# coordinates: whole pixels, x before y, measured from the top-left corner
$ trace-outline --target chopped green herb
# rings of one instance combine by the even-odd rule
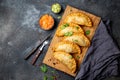
[[[46,65],[42,65],[40,68],[42,72],[46,73],[48,69]]]
[[[77,59],[81,58],[79,57],[81,56],[77,56]]]
[[[69,58],[72,59],[73,58],[70,54]]]
[[[56,78],[54,76],[50,76],[50,80],[54,80]]]
[[[56,17],[59,19],[60,19],[63,17],[61,16]]]
[[[74,40],[74,42],[78,42],[78,40]]]
[[[63,25],[66,27],[68,27],[70,25],[67,23]]]
[[[60,28],[61,28],[61,30],[65,29],[66,27],[62,25]]]
[[[86,33],[86,35],[89,35],[90,34],[90,30],[87,30]]]
[[[67,32],[63,35],[66,36],[72,36],[73,34],[73,32]]]
[[[60,28],[61,28],[61,30],[65,29],[66,28],[63,24]]]
[[[78,26],[75,27],[78,31],[79,27]]]
[[[69,26],[70,25],[66,23],[66,24],[61,25],[61,27],[60,27],[62,30]]]
[[[43,80],[47,80],[49,78],[46,76],[44,76]]]
[[[73,32],[69,32],[69,36],[72,36],[73,34]]]

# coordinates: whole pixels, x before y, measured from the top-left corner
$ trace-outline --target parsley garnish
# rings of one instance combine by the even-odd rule
[[[77,56],[77,59],[81,58],[79,57],[81,56]]]
[[[90,30],[87,30],[86,33],[86,35],[89,35],[90,34]]]
[[[78,26],[75,27],[78,31],[79,27]]]
[[[60,27],[62,30],[69,26],[69,24],[67,23],[65,24],[64,24]]]
[[[74,42],[78,42],[78,40],[74,40]]]
[[[70,25],[67,23],[63,25],[66,27],[68,27]]]
[[[50,76],[50,80],[54,80],[56,78],[54,76]]]
[[[49,78],[46,76],[44,76],[43,80],[47,80]]]
[[[62,30],[66,28],[66,27],[62,25],[60,28],[62,29]]]
[[[62,29],[62,30],[66,28],[63,24],[60,28]]]
[[[41,71],[45,73],[46,73],[48,69],[46,65],[42,65],[40,68]]]
[[[72,36],[73,34],[73,32],[67,32],[63,35],[66,36]]]

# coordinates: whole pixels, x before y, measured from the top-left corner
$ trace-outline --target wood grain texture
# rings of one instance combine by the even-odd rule
[[[56,34],[56,32],[53,38],[46,54],[44,58],[43,63],[44,63],[54,68],[64,72],[70,75],[75,77],[77,72],[80,68],[79,68],[81,63],[82,63],[83,60],[85,55],[86,55],[86,53],[89,47],[80,47],[82,51],[82,53],[80,54],[75,54],[73,55],[76,60],[77,64],[77,68],[76,73],[72,73],[67,67],[57,60],[53,58],[53,54],[51,53],[53,53],[53,49],[52,49],[55,44],[61,41],[62,38],[61,37],[57,37]],[[91,21],[92,19],[93,26],[91,27],[82,27],[85,32],[88,30],[90,30],[90,34],[88,35],[86,35],[90,40],[91,41],[93,37],[97,27],[98,27],[99,21],[100,23],[101,18],[89,13],[75,8],[68,5],[66,8],[61,20],[58,26],[63,23],[63,21],[68,14],[75,12],[80,12],[85,14],[90,17]],[[77,56],[81,57],[78,59]]]

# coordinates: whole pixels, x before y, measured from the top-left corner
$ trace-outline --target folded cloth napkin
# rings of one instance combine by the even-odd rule
[[[120,51],[119,49],[112,38],[109,33],[110,33],[110,30],[109,21],[106,21],[105,23],[102,21],[101,21],[98,27],[92,40],[91,45],[88,50],[84,59],[81,65],[80,66],[80,70],[77,75],[75,79],[76,80],[102,80],[109,77],[114,76],[115,76],[119,75],[118,64],[118,58],[120,58]]]

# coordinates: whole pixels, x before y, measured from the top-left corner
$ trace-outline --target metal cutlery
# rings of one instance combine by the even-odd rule
[[[44,47],[48,44],[49,44],[49,40],[45,40],[41,46],[40,46],[38,51],[36,55],[34,57],[31,63],[34,65],[41,53]]]
[[[24,59],[27,60],[35,53],[36,53],[31,62],[32,65],[34,65],[39,57],[41,53],[45,46],[49,44],[52,37],[52,33],[50,34],[41,41],[42,40],[37,41],[34,46],[33,48],[30,52],[30,53],[26,55]]]
[[[36,42],[34,47],[33,48],[30,52],[30,53],[25,56],[24,59],[27,60],[35,53],[43,42],[48,39],[50,40],[52,36],[52,33],[50,34],[41,41],[42,40],[40,40]]]

